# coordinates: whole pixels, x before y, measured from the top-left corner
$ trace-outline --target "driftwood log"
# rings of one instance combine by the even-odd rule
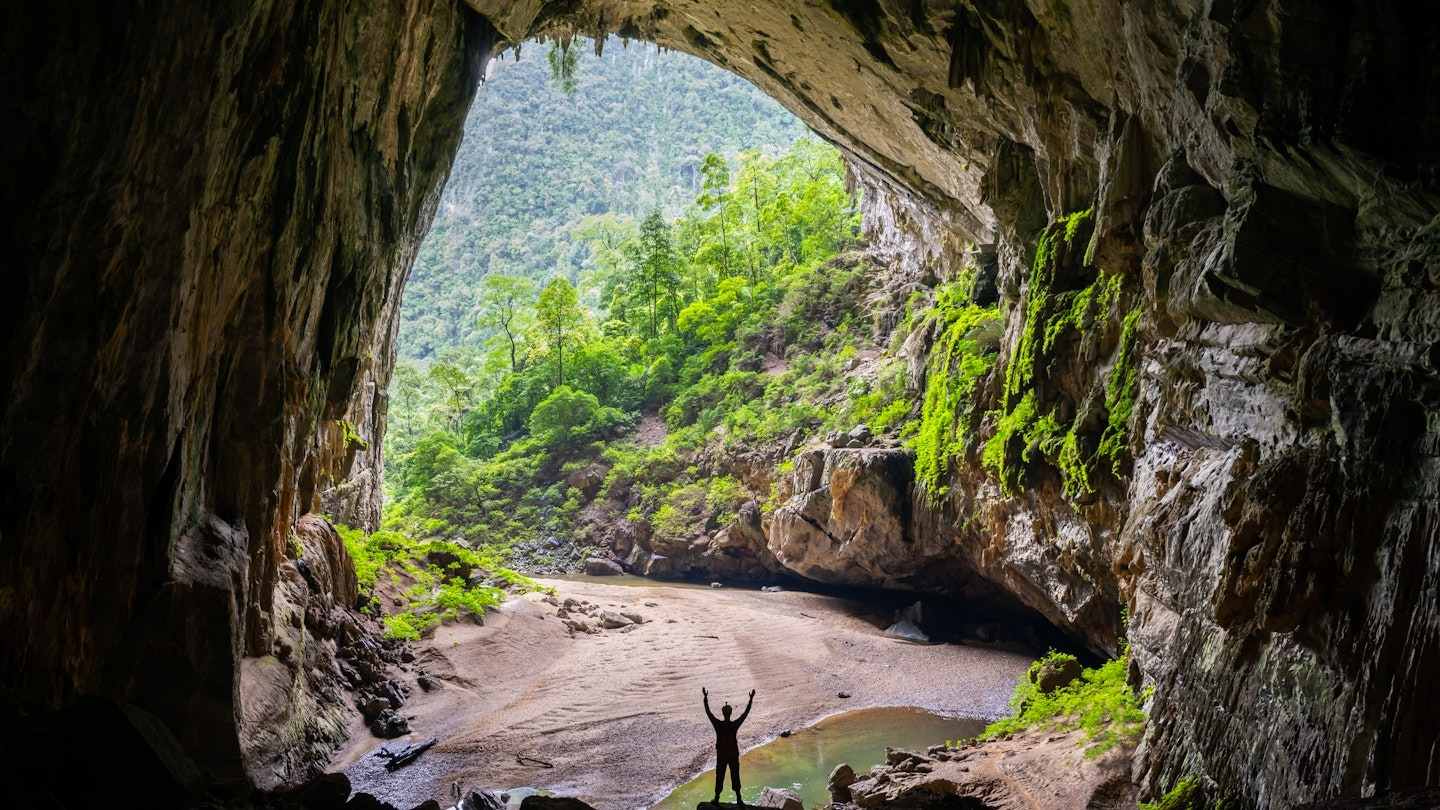
[[[392,751],[383,746],[374,755],[386,760],[385,768],[390,771],[394,771],[412,762],[430,748],[438,743],[438,739],[433,737],[422,743],[407,745],[398,751]]]

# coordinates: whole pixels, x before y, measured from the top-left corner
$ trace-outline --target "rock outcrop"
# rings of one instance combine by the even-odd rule
[[[1038,730],[990,742],[969,744],[957,749],[933,748],[926,752],[887,750],[887,761],[859,779],[832,791],[839,795],[833,810],[857,807],[872,810],[920,810],[951,807],[1018,808],[1052,808],[1056,810],[1084,810],[1097,807],[1128,808],[1136,805],[1135,787],[1130,780],[1131,750],[1121,747],[1091,757],[1086,754],[1087,745],[1083,731],[1056,733]]]
[[[350,723],[357,713],[382,731],[387,723],[404,723],[395,713],[409,693],[391,674],[405,653],[398,643],[382,639],[378,623],[353,610],[358,594],[354,567],[337,533],[324,519],[311,515],[299,519],[274,593],[275,653],[243,658],[239,678],[240,740],[252,783],[265,790],[301,783],[319,774],[335,749],[348,737]]]
[[[484,58],[499,41],[611,31],[692,52],[754,80],[849,154],[877,244],[900,255],[919,286],[956,275],[960,243],[977,243],[971,263],[1005,313],[998,363],[978,388],[973,428],[940,503],[918,502],[860,520],[817,487],[796,496],[796,560],[827,577],[838,574],[805,549],[859,527],[845,570],[897,574],[862,551],[874,543],[950,549],[943,565],[1006,591],[1103,651],[1130,637],[1136,681],[1154,687],[1150,726],[1135,761],[1146,794],[1196,773],[1253,803],[1273,807],[1422,786],[1440,770],[1426,688],[1440,677],[1440,464],[1440,222],[1434,142],[1440,99],[1431,89],[1440,24],[1426,4],[1169,2],[761,3],[740,8],[711,0],[533,2],[417,0],[374,6],[257,2],[220,11],[175,1],[133,8],[17,10],[4,28],[5,105],[15,123],[0,152],[17,176],[5,186],[17,268],[3,301],[5,408],[0,424],[0,688],[22,703],[59,708],[91,694],[142,707],[216,780],[251,781],[239,735],[241,662],[278,655],[275,596],[291,527],[341,474],[361,476],[328,503],[362,524],[372,517],[394,308]],[[1058,434],[1002,436],[986,471],[979,446],[999,434],[994,411],[1027,430],[1048,413]],[[657,572],[677,557],[651,544],[643,567]],[[1081,293],[1103,282],[1105,308],[1074,305]],[[928,337],[904,347],[923,374]]]

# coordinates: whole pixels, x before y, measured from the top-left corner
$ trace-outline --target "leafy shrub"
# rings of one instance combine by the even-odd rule
[[[1032,664],[1029,673],[1019,681],[1011,698],[1012,716],[988,725],[979,737],[985,740],[1034,728],[1047,728],[1059,731],[1083,730],[1087,741],[1086,756],[1097,756],[1119,745],[1137,742],[1147,717],[1126,680],[1128,653],[1107,662],[1099,668],[1085,669],[1080,678],[1047,694],[1039,692],[1029,675],[1062,654],[1052,652]]]
[[[585,391],[578,391],[562,384],[535,406],[529,417],[529,427],[532,435],[546,447],[572,446],[590,438],[610,432],[624,422],[624,415],[615,408],[601,406],[596,396]]]

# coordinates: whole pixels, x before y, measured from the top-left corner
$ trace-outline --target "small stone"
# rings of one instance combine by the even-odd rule
[[[841,691],[837,693],[837,697],[843,699],[847,699],[851,697],[851,694],[845,691]]]
[[[723,587],[722,583],[716,581],[712,581],[709,586],[710,588],[715,589],[719,589]]]

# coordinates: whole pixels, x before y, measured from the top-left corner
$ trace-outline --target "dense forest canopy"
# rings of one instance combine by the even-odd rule
[[[712,153],[731,159],[746,149],[774,155],[807,132],[804,125],[745,81],[694,57],[612,39],[597,58],[591,40],[576,40],[565,52],[532,42],[492,64],[466,123],[464,136],[431,230],[424,241],[406,288],[399,341],[401,358],[431,359],[456,346],[477,347],[497,330],[475,316],[486,274],[504,274],[540,283],[557,273],[576,283],[586,265],[591,241],[576,230],[597,227],[586,218],[640,219],[655,208],[674,216],[701,188],[705,156]]]

